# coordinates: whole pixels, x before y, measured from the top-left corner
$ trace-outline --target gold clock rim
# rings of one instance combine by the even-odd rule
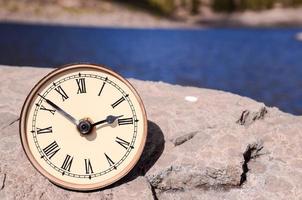
[[[61,66],[54,70],[49,73],[36,83],[29,93],[24,102],[21,112],[19,124],[19,132],[22,146],[25,153],[30,162],[38,172],[48,179],[61,187],[73,190],[82,191],[86,191],[100,189],[110,185],[119,180],[129,173],[135,166],[139,160],[143,152],[147,137],[147,116],[144,105],[141,98],[136,90],[130,82],[114,71],[110,69],[104,65],[87,63],[76,63],[74,64],[69,64]],[[143,136],[138,150],[132,161],[118,174],[106,180],[97,183],[89,184],[78,184],[64,181],[54,176],[48,172],[40,165],[31,152],[29,148],[28,141],[26,135],[26,115],[28,111],[30,105],[35,95],[40,88],[49,80],[59,74],[63,72],[67,71],[71,69],[79,69],[77,68],[94,69],[109,74],[115,77],[121,81],[128,86],[137,99],[139,104],[142,111],[144,123]]]

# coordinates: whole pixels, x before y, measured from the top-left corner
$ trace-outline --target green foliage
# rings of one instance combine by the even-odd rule
[[[174,16],[175,13],[179,10],[185,11],[186,13],[194,15],[199,13],[199,9],[201,4],[203,0],[114,0],[116,1],[131,6],[140,8],[156,14],[168,16]]]
[[[276,2],[276,0],[244,0],[243,2],[242,0],[239,6],[239,9],[242,10],[248,10],[246,9],[255,10],[260,10],[273,8],[273,7]]]
[[[191,10],[191,14],[194,14],[192,15],[197,14],[199,13],[199,7],[201,2],[199,1],[201,0],[191,0],[192,4]]]
[[[167,15],[171,15],[173,12],[175,8],[174,0],[147,0],[147,2],[153,9],[158,11],[160,13]]]
[[[236,6],[234,0],[214,0],[212,4],[212,6],[213,10],[218,11],[231,12],[236,10]]]
[[[301,6],[302,4],[302,0],[213,0],[212,6],[213,10],[217,11],[230,12],[234,11],[251,10],[261,10],[270,9],[274,7],[277,3],[283,6],[284,7],[294,7]]]
[[[175,0],[113,0],[120,3],[125,4],[133,8],[138,8],[151,12],[155,14],[161,15],[165,15],[169,16],[172,15],[175,9]]]
[[[288,7],[293,6],[294,7],[301,6],[302,4],[302,0],[282,0],[283,4]]]

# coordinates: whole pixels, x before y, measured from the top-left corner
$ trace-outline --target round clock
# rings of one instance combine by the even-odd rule
[[[69,189],[78,190],[93,190],[109,185],[125,176],[135,165],[139,159],[145,144],[147,133],[147,118],[143,104],[138,94],[130,83],[118,74],[102,66],[87,64],[76,64],[63,67],[53,71],[37,83],[26,99],[22,109],[20,120],[20,129],[21,141],[25,152],[32,165],[43,175],[56,184]]]

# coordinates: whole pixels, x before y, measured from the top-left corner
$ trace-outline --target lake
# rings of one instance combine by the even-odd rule
[[[224,28],[190,30],[172,29],[167,30],[161,29],[126,29],[41,25],[27,25],[7,23],[1,23],[0,28],[0,64],[28,66],[50,67],[77,62],[87,62],[105,64],[124,76],[144,80],[162,81],[176,84],[216,89],[227,91],[252,98],[262,102],[269,106],[275,106],[284,111],[298,115],[302,115],[302,42],[296,41],[295,36],[301,29],[276,28],[272,29]]]

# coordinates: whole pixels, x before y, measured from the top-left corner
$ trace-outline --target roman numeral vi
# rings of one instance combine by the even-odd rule
[[[89,174],[94,173],[92,167],[90,160],[91,159],[85,159],[85,168],[86,174]]]

